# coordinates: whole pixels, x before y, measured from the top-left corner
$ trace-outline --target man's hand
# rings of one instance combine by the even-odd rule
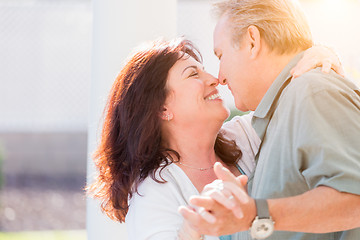
[[[222,235],[226,235],[241,231],[248,230],[252,221],[255,217],[256,213],[254,200],[248,196],[245,187],[247,180],[247,176],[240,176],[237,178],[227,169],[223,167],[220,163],[216,163],[214,169],[215,173],[219,179],[207,185],[204,189],[200,196],[192,196],[189,203],[196,206],[196,210],[190,207],[180,207],[179,211],[190,226],[198,231],[199,233],[218,236]]]

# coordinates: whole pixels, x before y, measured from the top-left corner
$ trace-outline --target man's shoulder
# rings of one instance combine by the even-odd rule
[[[322,72],[320,67],[315,69],[311,70],[296,78],[291,80],[291,81],[283,93],[287,93],[289,95],[293,95],[305,97],[315,94],[322,91],[337,92],[347,92],[350,94],[354,94],[354,90],[358,90],[358,87],[354,83],[347,79],[339,75],[332,71],[328,74]]]

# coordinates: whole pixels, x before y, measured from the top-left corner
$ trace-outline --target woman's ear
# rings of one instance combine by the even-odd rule
[[[250,53],[250,57],[251,59],[255,59],[259,54],[261,49],[261,35],[259,29],[255,26],[252,25],[248,27],[246,33],[246,37]]]
[[[173,119],[173,114],[167,107],[163,107],[163,109],[160,113],[160,117],[162,120],[169,121]]]

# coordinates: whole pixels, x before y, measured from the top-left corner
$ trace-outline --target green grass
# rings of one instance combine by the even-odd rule
[[[0,240],[86,240],[86,230],[72,230],[70,231],[35,231],[13,232],[0,232]]]

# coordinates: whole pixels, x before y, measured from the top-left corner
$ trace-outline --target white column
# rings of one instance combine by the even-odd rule
[[[142,42],[154,39],[160,36],[164,36],[167,38],[175,37],[177,32],[176,24],[177,0],[93,0],[93,36],[92,59],[92,74],[89,113],[88,138],[88,153],[87,176],[88,182],[92,181],[95,172],[91,157],[96,148],[100,133],[101,125],[100,121],[108,92],[112,83],[120,69],[122,64],[133,48]],[[87,236],[89,240],[96,240],[100,239],[113,240],[123,240],[127,239],[125,225],[110,220],[100,211],[99,202],[91,199],[87,199]]]

